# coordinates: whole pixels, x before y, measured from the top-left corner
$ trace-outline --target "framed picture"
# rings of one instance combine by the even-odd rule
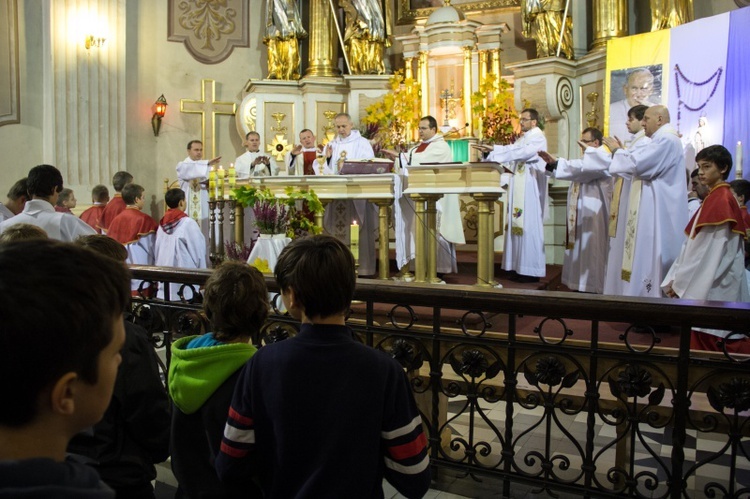
[[[426,18],[438,8],[443,6],[443,0],[397,0],[397,24],[413,24],[416,20]],[[451,5],[464,13],[473,12],[484,12],[503,9],[516,9],[520,8],[520,0],[452,0]]]

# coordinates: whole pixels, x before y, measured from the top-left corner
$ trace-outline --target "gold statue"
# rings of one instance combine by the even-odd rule
[[[694,15],[693,0],[650,0],[652,24],[651,31],[655,31],[663,29],[667,29],[690,22],[694,20]]]
[[[386,47],[390,46],[386,24],[384,20],[383,11],[381,0],[339,0],[339,6],[344,10],[346,17],[346,28],[344,36],[344,43],[348,58],[351,74],[385,74],[384,60]]]
[[[521,0],[521,4],[523,20],[523,35],[527,38],[534,38],[536,42],[537,54],[538,58],[557,56],[557,49],[560,42],[560,35],[562,30],[562,40],[560,55],[568,59],[573,59],[572,34],[572,21],[570,15],[565,16],[566,0]]]
[[[267,0],[266,7],[266,35],[262,41],[268,46],[268,79],[295,80],[300,79],[300,67],[301,59],[299,49],[299,40],[308,36],[302,25],[300,16],[295,0]]]

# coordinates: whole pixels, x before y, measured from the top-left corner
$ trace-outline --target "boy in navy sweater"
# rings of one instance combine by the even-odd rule
[[[216,466],[220,479],[236,484],[248,480],[251,473],[259,477],[266,497],[383,498],[382,481],[384,477],[406,497],[423,497],[430,485],[429,461],[421,420],[406,376],[400,365],[387,355],[359,343],[344,322],[355,290],[354,260],[348,248],[336,238],[321,235],[296,240],[282,251],[274,272],[289,314],[302,322],[298,336],[261,348],[244,367],[235,390]]]

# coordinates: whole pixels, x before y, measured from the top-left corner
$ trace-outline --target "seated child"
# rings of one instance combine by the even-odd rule
[[[165,204],[169,208],[160,221],[156,234],[155,251],[155,265],[162,266],[192,269],[203,269],[207,268],[206,255],[206,242],[198,223],[185,213],[186,204],[184,191],[178,188],[174,188],[167,191],[165,195]],[[174,301],[179,300],[178,294],[181,284],[171,284],[169,290],[169,299]],[[165,299],[164,285],[161,284],[158,294],[158,298]],[[189,300],[191,296],[185,296],[185,300]]]
[[[258,475],[265,497],[343,497],[370,498],[383,497],[382,482],[384,477],[405,497],[423,497],[430,485],[429,461],[421,419],[405,372],[395,359],[357,341],[344,322],[355,290],[354,259],[349,249],[335,237],[320,235],[295,240],[282,251],[274,270],[284,304],[291,315],[301,321],[300,332],[292,338],[265,346],[254,355],[243,369],[235,390],[216,466],[220,478],[227,483],[238,484],[249,483],[251,473]]]
[[[144,328],[125,320],[125,344],[121,352],[122,360],[116,379],[112,399],[101,421],[85,432],[80,433],[71,440],[67,451],[80,456],[84,456],[99,473],[103,481],[116,491],[118,499],[154,498],[154,490],[151,483],[156,477],[155,464],[166,460],[169,455],[170,411],[171,405],[159,372],[157,355]],[[78,238],[74,243],[124,264],[128,253],[121,244],[105,235],[91,235]]]
[[[250,342],[256,338],[268,315],[267,291],[263,275],[256,269],[240,262],[223,262],[206,281],[203,308],[211,324],[211,332],[201,336],[184,337],[173,343],[169,379],[169,391],[174,402],[171,438],[173,472],[179,483],[178,497],[196,498],[203,497],[261,497],[254,485],[237,489],[220,483],[214,467],[214,457],[218,453],[233,391],[241,369],[257,349]]]
[[[130,299],[127,270],[121,263],[74,245],[48,240],[35,240],[9,243],[0,245],[0,337],[0,398],[4,401],[0,406],[0,497],[15,498],[114,498],[114,492],[102,482],[94,469],[79,463],[66,461],[66,446],[74,435],[100,420],[110,401],[125,339],[123,316]]]
[[[39,239],[48,239],[48,235],[44,229],[35,225],[24,223],[18,223],[7,228],[0,236],[0,243],[16,241]]]
[[[696,156],[699,172],[699,179],[708,189],[708,194],[699,209],[687,225],[685,232],[688,237],[683,245],[680,254],[671,267],[661,286],[668,297],[701,300],[712,300],[734,302],[750,302],[750,294],[744,268],[744,246],[746,231],[741,210],[726,181],[732,166],[732,157],[727,149],[718,144],[702,149]],[[691,335],[691,349],[721,351],[716,342],[731,335],[729,331],[700,328],[695,328]],[[750,353],[750,340],[734,335],[725,341],[727,352]]]

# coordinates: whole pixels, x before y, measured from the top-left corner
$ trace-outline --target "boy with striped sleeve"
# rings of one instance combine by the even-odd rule
[[[296,240],[282,251],[274,271],[287,311],[302,323],[298,336],[262,347],[245,365],[236,386],[216,467],[220,480],[234,484],[248,482],[251,474],[258,477],[266,497],[338,497],[383,498],[382,481],[384,477],[403,495],[410,498],[424,496],[430,485],[429,460],[421,420],[405,372],[394,359],[357,341],[344,322],[355,290],[354,260],[348,248],[335,237],[321,235]]]

